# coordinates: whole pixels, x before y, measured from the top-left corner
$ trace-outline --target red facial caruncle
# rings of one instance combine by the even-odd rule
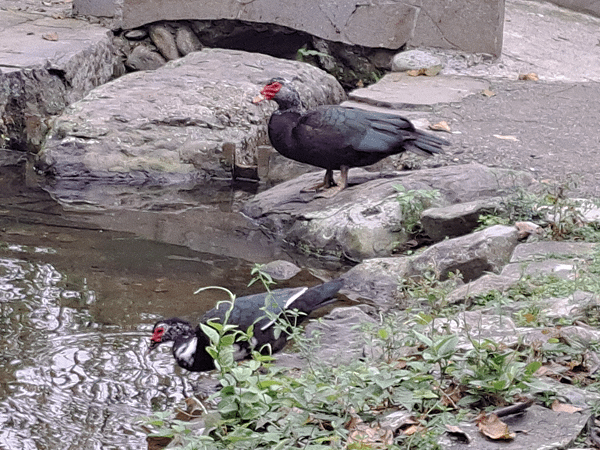
[[[158,343],[162,342],[162,337],[164,333],[165,329],[162,327],[157,327],[154,331],[151,339],[152,343]]]
[[[264,99],[271,100],[277,94],[282,87],[281,83],[275,81],[275,82],[268,84],[262,89],[260,93],[266,98]]]

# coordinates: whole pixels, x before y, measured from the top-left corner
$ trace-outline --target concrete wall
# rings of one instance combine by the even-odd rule
[[[383,0],[305,0],[300,2],[295,0],[73,0],[74,11],[82,15],[98,15],[94,11],[113,8],[115,21],[122,29],[130,29],[161,20],[235,19],[263,23],[272,23],[307,32],[324,39],[355,45],[396,49],[406,44],[415,47],[429,46],[462,50],[467,52],[492,54],[497,56],[501,54],[504,13],[504,0],[409,0],[405,1]]]

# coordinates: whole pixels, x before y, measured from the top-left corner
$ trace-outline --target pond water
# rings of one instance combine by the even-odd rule
[[[253,265],[276,259],[294,260],[302,266],[301,257],[279,247],[237,213],[240,204],[254,192],[225,182],[199,187],[161,189],[157,188],[89,186],[73,191],[61,185],[41,190],[40,180],[20,163],[0,169],[0,432],[0,449],[145,449],[146,436],[136,419],[172,406],[187,396],[209,375],[188,373],[176,367],[167,347],[148,357],[145,353],[153,323],[160,317],[182,316],[195,321],[225,295],[220,291],[208,291],[197,297],[192,293],[199,287],[213,285],[226,286],[241,296],[261,289],[247,286]],[[317,281],[307,272],[288,285]]]

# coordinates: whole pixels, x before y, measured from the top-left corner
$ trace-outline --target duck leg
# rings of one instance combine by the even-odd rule
[[[300,192],[317,192],[323,188],[328,189],[336,185],[333,175],[333,170],[327,168],[324,178],[322,182],[310,187],[305,188]]]
[[[336,187],[330,187],[325,191],[316,195],[315,198],[332,198],[340,192],[348,187],[348,178],[349,166],[340,166],[340,181],[336,185],[335,181],[332,185]],[[333,177],[331,174],[331,179],[333,182]],[[327,179],[327,173],[326,176]]]

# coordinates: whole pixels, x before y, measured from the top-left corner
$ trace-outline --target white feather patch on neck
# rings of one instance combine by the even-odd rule
[[[197,337],[193,337],[193,338],[186,342],[175,350],[175,356],[179,359],[185,361],[187,364],[192,365],[194,361],[194,355],[196,351],[197,347]]]

